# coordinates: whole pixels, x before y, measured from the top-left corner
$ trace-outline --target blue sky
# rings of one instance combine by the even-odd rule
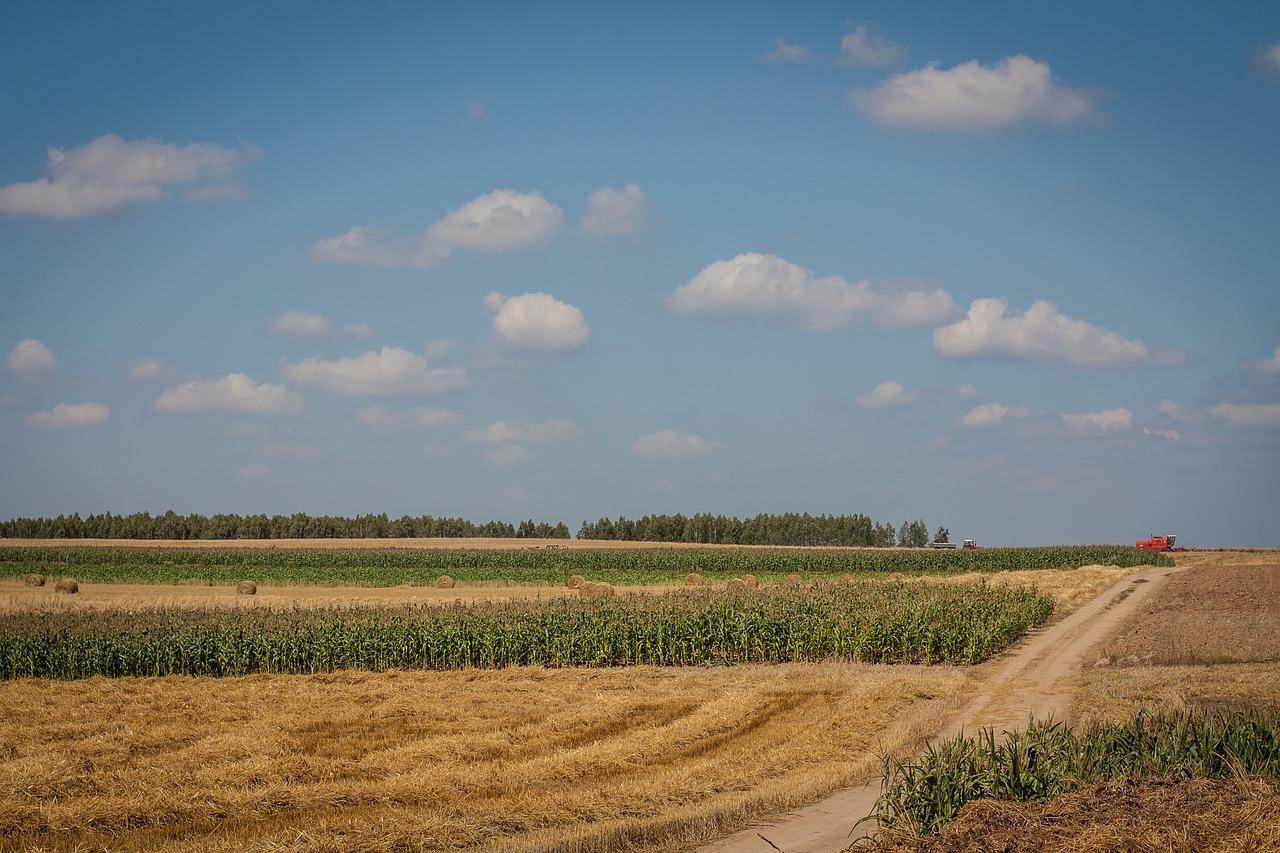
[[[595,4],[221,4],[217,6],[16,4],[0,37],[0,279],[5,309],[0,314],[0,516],[106,511],[376,512],[567,520],[650,512],[859,512],[894,522],[919,516],[990,544],[1129,540],[1169,528],[1194,545],[1280,545],[1273,521],[1280,491],[1280,7],[1259,1],[1227,7],[985,4],[956,7],[866,3],[605,7]]]

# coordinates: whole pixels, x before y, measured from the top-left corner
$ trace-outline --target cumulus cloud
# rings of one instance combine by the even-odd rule
[[[881,124],[930,129],[981,130],[1007,127],[1023,123],[1034,123],[1063,125],[1095,120],[1099,117],[1094,93],[1063,86],[1054,81],[1049,65],[1022,55],[1006,57],[993,65],[982,65],[974,59],[946,70],[935,64],[891,77],[872,90],[855,90],[849,95],[850,103]]]
[[[1062,419],[1067,426],[1077,431],[1101,431],[1106,432],[1125,431],[1133,428],[1133,414],[1128,408],[1118,407],[1108,410],[1075,414],[1061,414]]]
[[[962,384],[955,386],[952,393],[957,399],[968,400],[976,398],[979,394],[979,390],[972,384]]]
[[[1021,419],[1029,417],[1032,413],[1027,406],[1010,406],[999,403],[988,403],[974,407],[959,418],[961,424],[968,427],[984,427],[997,425],[1007,418]]]
[[[506,444],[494,448],[486,452],[486,458],[495,465],[506,466],[520,464],[528,461],[533,458],[533,454],[523,446],[512,444]]]
[[[360,322],[362,323],[348,324],[343,325],[340,330],[343,335],[357,340],[365,340],[376,335],[376,330],[369,322]]]
[[[34,412],[23,419],[26,425],[32,427],[53,428],[94,426],[106,422],[110,415],[109,407],[101,403],[87,402],[76,404],[58,404],[53,409]]]
[[[6,365],[9,369],[19,373],[32,374],[56,369],[58,362],[53,352],[40,341],[33,339],[27,339],[17,343],[8,354],[6,360]]]
[[[299,310],[291,310],[281,315],[274,320],[271,329],[273,334],[306,338],[315,338],[324,337],[332,333],[334,326],[332,321],[324,316]]]
[[[158,378],[164,375],[168,371],[163,361],[157,358],[138,358],[130,361],[126,366],[126,374],[129,379],[138,380],[148,380]]]
[[[470,431],[466,435],[467,440],[493,444],[546,443],[572,441],[582,437],[584,431],[571,420],[549,419],[539,422],[511,421],[498,420],[491,423],[483,431]]]
[[[811,61],[813,57],[812,53],[805,47],[787,42],[780,38],[775,40],[775,49],[768,53],[763,54],[761,58],[768,62],[779,64],[788,63],[802,64]]]
[[[1162,400],[1157,407],[1157,412],[1179,421],[1188,419],[1188,412],[1184,406],[1172,400]]]
[[[484,304],[496,313],[492,322],[495,331],[511,348],[547,352],[562,352],[576,349],[585,342],[589,334],[589,329],[582,312],[576,307],[560,301],[547,294],[538,292],[512,296],[491,292],[485,296]]]
[[[1276,346],[1272,357],[1255,362],[1254,368],[1257,373],[1266,377],[1275,377],[1280,376],[1280,346]]]
[[[1257,54],[1254,61],[1256,69],[1265,76],[1280,83],[1280,41],[1266,47]]]
[[[857,404],[864,409],[875,410],[896,407],[908,404],[917,399],[919,391],[913,390],[907,390],[899,383],[892,381],[887,381],[879,384],[869,394],[861,395],[856,398]]]
[[[632,452],[641,455],[674,457],[700,455],[722,450],[724,446],[717,442],[709,441],[695,434],[684,434],[675,430],[668,429],[652,432],[641,436],[632,443]]]
[[[387,346],[378,351],[370,351],[359,356],[327,360],[317,356],[308,358],[296,364],[285,364],[281,371],[285,377],[304,384],[312,384],[332,393],[359,396],[410,394],[434,394],[465,387],[470,383],[466,369],[455,365],[433,366],[427,359],[399,347]]]
[[[282,385],[255,382],[245,374],[233,373],[218,379],[194,378],[174,387],[166,389],[152,404],[156,411],[192,413],[214,411],[230,411],[266,414],[294,414],[302,409],[302,400],[299,394]]]
[[[243,482],[257,481],[265,479],[270,476],[271,470],[267,467],[260,464],[250,464],[239,466],[236,471],[236,479]]]
[[[862,66],[882,66],[891,65],[901,61],[906,55],[905,50],[888,38],[870,33],[866,25],[857,25],[852,31],[844,35],[841,41],[841,60],[843,64]]]
[[[1180,355],[1151,347],[1140,341],[1125,338],[1117,333],[1060,313],[1055,305],[1043,300],[1035,301],[1025,313],[1009,312],[1006,300],[986,298],[973,301],[965,318],[955,323],[935,330],[933,340],[934,349],[943,356],[954,358],[990,357],[1064,363],[1093,367],[1107,367],[1134,364],[1170,365],[1182,362]]]
[[[621,237],[635,232],[642,227],[649,197],[633,182],[620,189],[604,186],[591,193],[588,199],[588,209],[581,219],[580,225],[584,232],[593,237],[602,238]]]
[[[1207,414],[1213,417],[1225,420],[1237,425],[1248,426],[1280,426],[1280,404],[1264,404],[1248,403],[1236,404],[1224,402],[1206,410]]]
[[[0,212],[17,217],[24,216],[66,220],[102,213],[130,203],[158,201],[168,196],[170,187],[187,186],[189,196],[196,198],[218,196],[221,188],[216,182],[225,180],[260,154],[252,146],[237,150],[210,143],[195,143],[179,146],[152,139],[127,141],[112,133],[70,150],[48,148],[48,177],[28,182],[16,183],[0,188]]]
[[[432,428],[458,426],[465,422],[465,418],[457,412],[446,409],[422,406],[415,407],[406,411],[390,411],[378,405],[359,409],[356,415],[357,421],[365,426],[386,427],[396,427],[400,426]]]
[[[668,309],[681,314],[701,313],[713,316],[770,315],[786,317],[801,327],[810,330],[829,330],[848,326],[857,316],[864,315],[884,326],[933,325],[951,318],[956,310],[950,294],[935,286],[891,284],[876,290],[867,280],[852,284],[839,276],[815,277],[811,271],[773,255],[746,252],[733,258],[711,263],[664,301]]]
[[[455,248],[491,253],[518,251],[539,246],[551,241],[560,230],[564,211],[538,193],[520,193],[510,189],[499,189],[478,197],[456,209],[449,210],[445,217],[433,223],[419,236],[394,238],[378,227],[361,224],[338,236],[318,241],[309,254],[317,261],[389,268],[436,269],[451,256]]]
[[[1178,430],[1162,429],[1155,429],[1142,426],[1142,433],[1147,436],[1153,436],[1163,438],[1172,442],[1178,442],[1181,438],[1181,434]]]

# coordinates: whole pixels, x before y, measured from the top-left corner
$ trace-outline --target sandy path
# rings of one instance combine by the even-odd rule
[[[938,737],[947,738],[965,730],[993,727],[1005,730],[1023,726],[1029,717],[1065,719],[1070,711],[1073,681],[1090,661],[1090,653],[1117,627],[1136,612],[1165,578],[1178,569],[1152,567],[1125,578],[1063,619],[1034,634],[1012,652],[987,664],[979,694],[955,716],[939,723]],[[880,792],[878,778],[861,787],[843,790],[819,802],[698,848],[698,853],[766,853],[779,849],[785,853],[837,853],[866,831],[867,824],[853,832],[855,821],[871,812]]]

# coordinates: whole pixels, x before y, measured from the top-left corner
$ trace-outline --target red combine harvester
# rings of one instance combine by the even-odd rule
[[[1153,534],[1149,539],[1137,541],[1136,544],[1137,548],[1150,550],[1160,552],[1182,552],[1186,549],[1179,547],[1175,547],[1176,534],[1156,535]]]

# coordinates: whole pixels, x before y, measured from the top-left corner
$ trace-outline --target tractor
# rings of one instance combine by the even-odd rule
[[[1150,550],[1158,552],[1184,552],[1185,548],[1175,546],[1176,535],[1172,534],[1158,535],[1152,534],[1149,539],[1137,541],[1136,547],[1142,549]]]

